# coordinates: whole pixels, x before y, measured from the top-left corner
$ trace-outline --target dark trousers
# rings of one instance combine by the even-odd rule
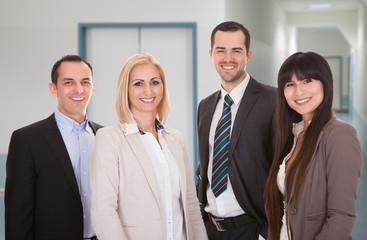
[[[206,217],[204,221],[208,236],[209,240],[259,240],[260,226],[254,218],[253,221],[249,221],[246,225],[240,226],[236,228],[230,230],[222,231],[218,231],[217,229],[211,220],[207,217]]]

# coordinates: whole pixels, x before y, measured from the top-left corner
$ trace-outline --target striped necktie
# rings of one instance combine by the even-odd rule
[[[229,147],[230,139],[231,117],[231,106],[233,103],[233,101],[228,93],[224,99],[223,113],[219,121],[215,132],[214,145],[213,158],[212,179],[211,188],[216,198],[227,189],[227,184],[228,180],[227,177],[228,167]]]

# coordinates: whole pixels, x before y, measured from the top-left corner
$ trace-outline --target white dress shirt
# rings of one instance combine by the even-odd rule
[[[215,216],[220,217],[232,217],[241,215],[245,213],[239,204],[234,194],[232,186],[230,181],[228,178],[227,188],[221,195],[216,198],[213,193],[211,188],[212,174],[213,157],[214,139],[215,132],[218,122],[221,117],[223,110],[224,97],[228,93],[221,87],[221,97],[217,104],[213,117],[211,124],[209,136],[209,151],[208,178],[209,182],[207,190],[207,197],[208,203],[206,207],[205,206],[205,211],[210,213]],[[232,131],[235,118],[244,93],[248,84],[250,77],[248,73],[246,77],[235,89],[231,90],[230,96],[234,102],[231,106],[231,137],[232,135]]]
[[[186,238],[184,223],[183,211],[180,186],[177,166],[161,131],[166,131],[164,128],[160,130],[157,126],[159,143],[151,133],[145,132],[139,130],[136,124],[127,124],[127,133],[133,133],[140,132],[139,137],[150,157],[154,170],[158,188],[161,211],[164,225],[163,234],[163,239],[168,240],[185,240]]]
[[[277,176],[277,185],[280,192],[284,195],[285,191],[285,184],[286,170],[285,172],[286,167],[286,163],[291,157],[293,153],[296,146],[297,141],[299,134],[303,132],[304,130],[304,121],[302,120],[301,122],[293,124],[293,130],[292,130],[294,137],[293,145],[291,150],[288,155],[284,158],[282,163],[279,167],[279,170]],[[282,225],[280,235],[280,240],[288,240],[288,226],[286,222],[286,219],[285,208],[284,211],[282,219]],[[283,205],[285,205],[284,201],[283,200]]]
[[[205,207],[205,211],[217,217],[233,217],[241,215],[245,213],[239,204],[236,198],[229,177],[228,179],[227,188],[221,195],[216,198],[213,193],[211,187],[212,173],[213,157],[214,139],[216,127],[218,122],[221,117],[223,110],[224,97],[227,93],[221,86],[221,97],[217,104],[213,117],[211,124],[209,136],[209,149],[208,178],[209,182],[207,190],[207,206]],[[247,72],[247,75],[243,81],[235,88],[229,93],[230,96],[234,102],[231,106],[231,137],[234,122],[240,104],[244,93],[250,80],[250,76]],[[265,240],[260,234],[258,240]]]

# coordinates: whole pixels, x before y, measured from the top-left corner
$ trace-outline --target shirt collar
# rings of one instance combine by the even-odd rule
[[[248,84],[250,79],[250,74],[249,76],[248,72],[244,80],[229,93],[230,96],[234,102],[235,105],[238,105],[240,102]],[[224,99],[224,98],[228,93],[224,90],[222,86],[221,87],[221,98]]]
[[[90,128],[88,124],[88,120],[87,115],[85,121],[80,124],[67,116],[60,112],[59,109],[56,109],[55,114],[55,118],[58,126],[63,128],[68,134],[71,133],[74,128],[75,127],[83,129],[83,130],[93,134],[93,132],[91,128]]]
[[[145,132],[139,129],[136,123],[129,123],[131,124],[126,124],[126,134],[130,134],[139,133],[142,135],[145,135]],[[155,126],[157,131],[164,130],[167,132],[168,132],[164,127],[162,123],[156,118],[155,121]]]
[[[292,131],[295,136],[298,136],[303,130],[304,132],[304,120],[301,121],[297,123],[293,123],[293,129]],[[311,122],[311,120],[309,120],[309,125]]]

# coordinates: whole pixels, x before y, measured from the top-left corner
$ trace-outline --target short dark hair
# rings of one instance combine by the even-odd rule
[[[227,21],[221,23],[214,28],[211,34],[211,49],[213,49],[214,42],[214,38],[217,31],[230,32],[234,32],[239,31],[239,30],[243,32],[245,36],[245,42],[246,52],[248,53],[250,46],[250,34],[248,30],[241,24],[237,22],[231,21]]]
[[[81,62],[85,63],[90,69],[93,77],[93,71],[91,66],[86,60],[81,57],[77,55],[67,55],[65,56],[64,56],[56,62],[53,66],[51,73],[51,80],[56,86],[57,84],[57,79],[59,75],[58,69],[63,62]]]

